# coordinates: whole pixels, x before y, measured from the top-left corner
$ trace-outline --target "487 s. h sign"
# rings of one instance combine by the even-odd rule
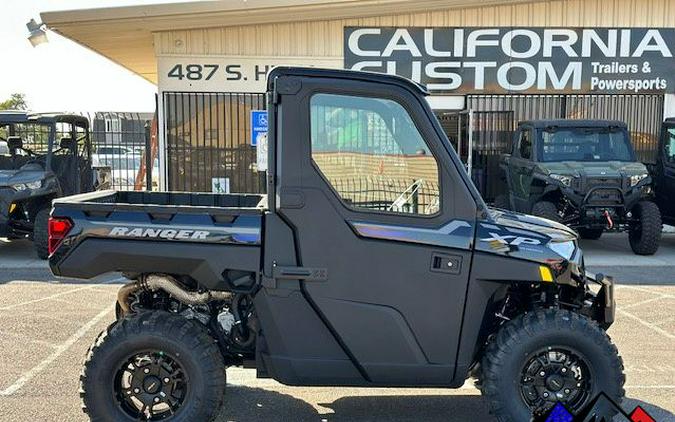
[[[652,93],[675,92],[675,29],[632,28],[504,28],[347,27],[344,31],[344,68],[373,71],[402,75],[424,84],[433,92],[470,92],[499,93],[518,92],[541,93],[545,92],[568,93]]]

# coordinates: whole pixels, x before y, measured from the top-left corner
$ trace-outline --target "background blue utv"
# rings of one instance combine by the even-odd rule
[[[476,377],[493,413],[502,421],[522,421],[560,401],[577,410],[602,390],[618,401],[623,395],[623,366],[617,350],[605,332],[614,320],[613,280],[586,273],[575,233],[559,224],[539,218],[488,209],[471,182],[428,105],[422,87],[396,76],[335,70],[275,68],[268,80],[269,146],[268,195],[227,195],[156,192],[103,192],[55,200],[50,240],[56,249],[49,261],[55,275],[88,278],[110,271],[121,271],[134,280],[119,290],[117,319],[94,343],[87,356],[81,382],[84,407],[93,421],[128,421],[140,419],[189,421],[214,419],[223,401],[226,366],[256,367],[257,375],[291,385],[387,387],[391,386],[460,387],[471,374]]]
[[[91,150],[88,120],[80,115],[27,113],[20,111],[0,111],[0,236],[15,238],[32,237],[38,256],[43,259],[48,258],[47,229],[48,219],[52,200],[63,196],[92,191],[94,187],[94,176],[91,164]]]
[[[508,188],[507,194],[496,198],[495,206],[535,215],[566,224],[577,231],[582,238],[599,239],[605,230],[628,231],[630,245],[634,253],[641,255],[652,255],[657,251],[662,231],[661,215],[654,199],[652,180],[645,165],[636,159],[625,122],[597,120],[541,120],[520,122],[514,135],[511,153],[502,156],[500,166],[503,170]]]

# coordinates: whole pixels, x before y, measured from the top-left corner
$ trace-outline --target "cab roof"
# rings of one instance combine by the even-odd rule
[[[0,124],[11,124],[33,122],[44,124],[49,124],[62,122],[83,127],[89,127],[89,121],[87,117],[78,114],[62,113],[55,112],[47,113],[36,113],[18,110],[4,110],[0,112]]]
[[[339,79],[359,80],[373,82],[384,82],[398,85],[411,90],[424,96],[428,96],[429,92],[425,86],[402,76],[374,72],[339,69],[330,69],[324,68],[279,66],[274,68],[268,77],[268,90],[272,91],[274,80],[281,75],[293,76],[321,77]]]
[[[531,120],[519,122],[519,126],[527,125],[536,128],[560,127],[573,128],[581,128],[614,127],[626,128],[627,126],[625,122],[614,120],[601,120],[579,119],[554,119],[550,120]]]
[[[57,123],[61,122],[76,125],[83,127],[89,127],[89,119],[81,115],[76,114],[60,113],[32,113],[28,115],[28,119],[36,121],[39,123]]]
[[[0,124],[22,123],[27,122],[28,112],[19,110],[2,110],[0,113]]]

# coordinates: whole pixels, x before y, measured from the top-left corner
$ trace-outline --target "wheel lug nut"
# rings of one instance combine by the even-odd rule
[[[159,397],[155,397],[154,400],[155,403],[157,403],[161,400],[160,399]]]
[[[138,388],[136,388],[132,391],[137,394],[140,393],[140,389]]]
[[[566,389],[564,390],[565,394],[570,394],[570,389]]]
[[[170,381],[171,380],[167,377],[165,377],[163,381],[166,383],[169,383]]]
[[[538,374],[543,377],[544,375],[545,377],[545,373],[546,372],[542,371]]]
[[[147,374],[151,371],[147,368],[145,370],[144,368],[144,373]]]
[[[544,391],[543,396],[545,398],[549,397],[549,395],[546,391],[545,393]]]
[[[567,371],[567,369],[566,368],[562,368],[561,372],[564,373],[568,372]]]

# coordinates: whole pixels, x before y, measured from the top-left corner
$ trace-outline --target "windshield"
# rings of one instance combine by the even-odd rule
[[[586,162],[603,161],[634,161],[631,145],[626,131],[619,128],[608,128],[554,128],[542,130],[542,142],[540,148],[542,161],[548,162],[565,161],[582,161]]]

